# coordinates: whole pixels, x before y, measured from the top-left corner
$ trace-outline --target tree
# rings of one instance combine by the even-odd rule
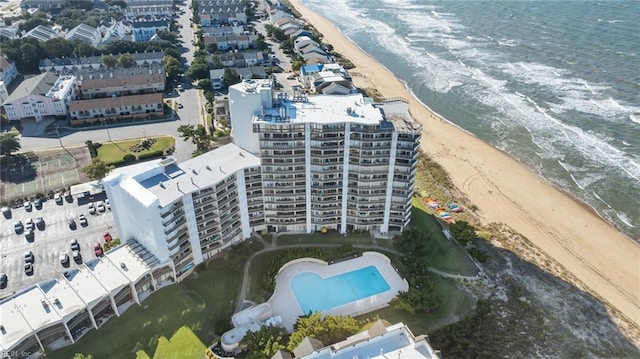
[[[186,76],[194,80],[198,80],[210,77],[209,76],[209,70],[208,65],[204,57],[196,57],[191,64],[186,74]]]
[[[292,62],[291,67],[292,71],[297,72],[299,71],[301,67],[305,65],[305,61],[300,59],[296,59]]]
[[[165,71],[167,78],[171,81],[177,80],[182,74],[182,69],[180,64],[178,60],[171,56],[164,56],[164,63]]]
[[[2,133],[0,136],[0,155],[5,156],[11,156],[14,152],[18,151],[21,147],[20,143],[17,137],[12,134],[8,133]]]
[[[177,41],[177,37],[176,33],[168,31],[169,30],[160,29],[162,30],[157,31],[156,34],[160,39],[168,41],[174,43]]]
[[[130,68],[134,66],[135,64],[135,60],[134,56],[128,53],[127,53],[120,55],[117,62],[120,67],[126,68]]]
[[[117,59],[114,55],[110,54],[104,54],[106,55],[102,55],[101,60],[103,65],[108,68],[112,68],[116,66],[117,64]]]
[[[89,179],[94,180],[100,180],[104,178],[115,166],[108,165],[99,158],[93,158],[89,164],[83,168],[83,172]]]
[[[450,225],[450,229],[455,238],[461,243],[465,244],[470,241],[476,238],[475,228],[465,221],[455,221],[457,222]]]
[[[249,359],[269,359],[278,351],[286,348],[284,344],[288,339],[288,334],[285,328],[278,326],[263,326],[257,331],[248,331],[239,344],[245,346],[246,358]]]
[[[196,145],[196,151],[192,154],[195,156],[199,155],[208,151],[211,149],[211,141],[213,140],[213,136],[208,133],[203,125],[198,125],[197,127],[191,124],[186,125],[180,125],[177,129],[184,141],[191,140],[194,145]]]
[[[76,41],[75,46],[73,52],[73,56],[76,57],[87,57],[94,56],[96,53],[96,49],[88,44],[84,43],[85,42]]]
[[[182,57],[181,56],[180,52],[176,48],[172,48],[168,47],[163,50],[165,56],[170,56],[178,60]]]
[[[421,311],[432,312],[441,303],[441,299],[437,296],[437,292],[434,287],[433,283],[427,276],[416,276],[409,278],[409,290],[405,292],[400,292],[389,304],[395,309],[405,310],[411,313],[415,313],[416,310]]]
[[[80,353],[75,353],[73,359],[93,359],[93,356],[90,354],[85,354],[87,355]]]
[[[38,69],[38,65],[41,51],[41,47],[28,42],[24,43],[20,46],[21,59],[16,61],[16,64],[20,70],[21,68],[27,69],[26,73],[35,73],[36,69]]]
[[[294,330],[290,337],[287,349],[292,352],[306,337],[312,337],[320,341],[324,344],[329,344],[339,342],[360,331],[360,326],[354,318],[347,316],[342,316],[326,315],[323,319],[320,312],[315,313],[299,317],[294,325]]]
[[[210,90],[212,87],[212,83],[210,79],[209,78],[205,78],[198,81],[197,88],[199,89],[206,90]]]
[[[226,68],[224,72],[223,77],[224,77],[224,81],[227,87],[241,82],[241,78],[240,77],[236,72],[235,70],[230,69]]]
[[[41,46],[44,53],[43,56],[48,58],[52,58],[69,57],[73,55],[74,46],[72,42],[64,38],[60,37],[56,37],[42,43]]]

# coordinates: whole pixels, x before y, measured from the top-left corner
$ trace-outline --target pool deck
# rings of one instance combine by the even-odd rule
[[[384,292],[323,311],[323,315],[344,315],[357,316],[385,307],[399,292],[408,290],[408,283],[397,272],[391,264],[389,258],[377,252],[365,252],[362,256],[329,265],[325,262],[314,258],[305,258],[292,261],[286,264],[277,275],[275,290],[268,302],[271,307],[273,316],[281,316],[283,326],[291,332],[297,317],[308,313],[303,313],[291,285],[291,280],[297,275],[304,272],[313,272],[324,278],[332,277],[373,265],[377,268],[381,275],[389,285],[390,289]]]

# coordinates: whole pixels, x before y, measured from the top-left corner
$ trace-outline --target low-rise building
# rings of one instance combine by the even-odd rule
[[[256,46],[258,37],[257,35],[234,35],[216,36],[216,37],[204,35],[203,37],[203,41],[206,47],[214,46],[216,50],[222,51],[235,50],[245,50]]]
[[[46,41],[54,38],[59,36],[59,32],[48,26],[43,25],[39,25],[32,29],[22,36],[22,38],[32,38],[36,39],[40,41]]]
[[[0,80],[0,103],[2,103],[8,98],[9,94],[6,86],[4,81]]]
[[[41,72],[53,72],[62,74],[71,73],[81,70],[88,69],[100,69],[105,67],[103,63],[102,56],[90,56],[92,57],[68,58],[47,58],[39,60],[39,68]],[[149,66],[163,64],[164,53],[161,51],[156,51],[154,52],[149,52],[133,53],[132,55],[137,66]],[[113,54],[112,56],[118,58],[121,54]]]
[[[64,37],[68,40],[75,41],[79,41],[87,44],[94,47],[98,47],[102,39],[100,31],[96,28],[90,26],[86,24],[79,24],[67,33]]]
[[[124,15],[127,19],[132,20],[149,16],[158,18],[162,17],[168,19],[170,19],[173,14],[173,2],[170,0],[154,0],[152,1],[127,1],[127,7],[123,8]]]
[[[221,36],[237,35],[241,35],[246,34],[249,30],[246,25],[237,25],[233,26],[227,25],[215,27],[211,26],[203,26],[201,29],[204,36],[216,37]]]
[[[51,72],[47,72],[24,80],[9,96],[3,103],[3,107],[9,120],[19,120],[32,117],[37,121],[41,121],[45,116],[57,116],[66,115],[68,107],[71,102],[75,97],[75,85],[76,77],[71,75],[59,76]]]
[[[42,10],[49,10],[62,8],[64,0],[22,0],[20,4],[20,8],[27,9],[34,8]]]
[[[6,86],[10,85],[19,75],[15,62],[11,61],[5,54],[0,57],[0,80],[4,82]]]
[[[70,120],[71,124],[90,123],[105,120],[112,120],[114,121],[135,118],[147,118],[151,116],[160,116],[164,114],[163,93],[154,93],[152,94],[136,95],[117,97],[100,98],[85,100],[77,100],[70,103],[69,110]]]
[[[104,97],[112,97],[151,93],[163,92],[165,88],[166,77],[164,66],[160,64],[156,64],[146,67],[101,69],[97,70],[91,69],[85,69],[77,71],[73,74],[77,77],[77,99],[81,100]]]
[[[156,20],[152,21],[134,21],[132,27],[132,34],[134,42],[142,42],[149,41],[158,31],[163,30],[169,30],[170,21],[166,20]]]
[[[18,28],[15,26],[0,26],[0,37],[5,37],[9,39],[16,39],[19,37],[18,34]]]

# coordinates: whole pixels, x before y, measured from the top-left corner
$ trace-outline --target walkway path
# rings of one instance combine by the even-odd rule
[[[277,243],[277,234],[273,236],[270,243],[266,241],[258,234],[255,232],[253,238],[263,243],[265,248],[252,254],[247,260],[244,266],[243,271],[241,288],[236,303],[236,312],[240,311],[246,298],[247,291],[250,281],[250,272],[252,260],[257,256],[265,253],[283,249],[296,248],[338,248],[344,244],[292,244],[279,246]],[[475,280],[479,278],[479,276],[473,276],[473,277],[444,272],[428,266],[428,271],[446,278],[461,279]],[[401,255],[400,252],[393,249],[381,247],[377,245],[352,245],[356,248],[374,250],[392,253],[396,255]]]

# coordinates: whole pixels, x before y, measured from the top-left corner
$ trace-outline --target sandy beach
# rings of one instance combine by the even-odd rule
[[[423,126],[422,149],[448,172],[453,182],[479,209],[478,213],[484,223],[504,223],[524,236],[564,267],[587,286],[634,323],[640,327],[640,246],[635,243],[583,205],[544,181],[511,157],[442,119],[414,98],[402,83],[389,70],[367,55],[343,35],[331,22],[302,5],[299,0],[289,1],[324,37],[324,42],[333,45],[335,50],[351,60],[357,67],[349,72],[353,75],[355,85],[361,88],[375,87],[386,97],[402,97],[409,100],[411,113]]]

